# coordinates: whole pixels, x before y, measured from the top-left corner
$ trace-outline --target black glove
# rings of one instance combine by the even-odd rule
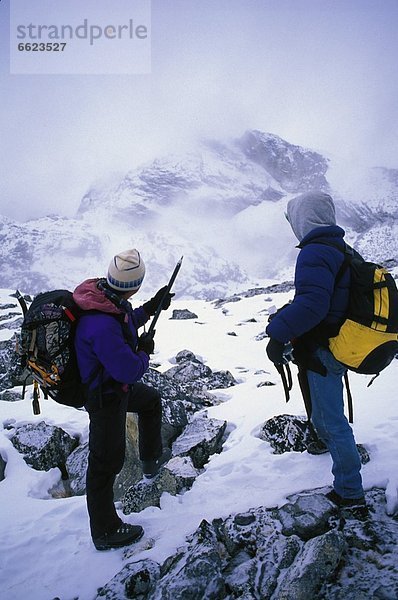
[[[137,350],[140,351],[144,351],[145,353],[149,355],[154,353],[154,349],[155,345],[153,335],[145,332],[139,337],[138,341]]]
[[[286,358],[284,358],[283,354],[286,344],[283,343],[271,337],[267,345],[266,350],[267,355],[271,362],[272,362],[276,365],[283,364],[287,362]]]
[[[167,290],[167,286],[165,286],[158,291],[153,298],[152,298],[147,302],[143,304],[143,307],[148,316],[152,316],[156,313],[161,302]],[[171,300],[175,293],[168,292],[165,298],[162,306],[162,310],[167,310],[170,306]]]

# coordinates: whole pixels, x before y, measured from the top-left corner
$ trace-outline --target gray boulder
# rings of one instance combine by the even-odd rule
[[[207,392],[210,390],[223,389],[236,385],[237,382],[229,371],[212,371],[211,368],[201,362],[193,353],[188,350],[184,350],[176,356],[177,365],[167,370],[164,374],[169,380],[177,384],[180,390],[189,397],[195,411],[208,406],[212,406],[218,403],[217,397]]]
[[[168,415],[165,422],[169,421],[168,424],[175,429],[174,435],[176,436],[186,424],[187,417],[185,411],[192,412],[197,409],[190,396],[181,386],[179,382],[175,381],[151,367],[143,376],[141,380],[145,384],[157,389],[161,396],[163,403],[163,408],[167,407],[165,412]]]
[[[114,488],[114,499],[117,501],[121,499],[127,489],[142,478],[142,467],[138,452],[138,429],[136,416],[132,414],[127,414],[126,441],[126,452],[124,464],[122,470],[116,477]],[[66,465],[70,480],[70,488],[74,495],[84,495],[86,492],[86,475],[89,451],[88,442],[77,447],[69,456],[66,462]]]
[[[12,445],[22,454],[25,462],[37,470],[48,470],[54,467],[63,467],[68,457],[78,444],[78,441],[60,428],[53,426],[42,421],[38,423],[29,424],[18,427],[11,439]]]
[[[99,591],[95,600],[115,600],[134,599],[138,600],[148,598],[154,591],[160,575],[160,568],[159,564],[151,560],[148,559],[128,564],[103,587]]]
[[[305,417],[285,414],[272,417],[263,424],[259,433],[259,438],[269,443],[274,450],[275,455],[293,451],[300,452],[308,451],[311,454],[321,454],[328,451],[325,445],[317,435],[315,430]],[[369,453],[363,445],[357,443],[357,447],[362,465],[370,461]]]
[[[148,596],[154,600],[201,600],[205,599],[214,600],[225,598],[225,583],[222,574],[222,562],[214,529],[207,521],[203,520],[198,529],[188,540],[188,547],[180,550],[163,564],[161,572],[162,574],[153,593]]]
[[[174,496],[184,492],[191,488],[196,478],[201,473],[193,465],[192,460],[188,457],[174,457],[162,468],[160,473],[155,479],[147,481],[143,480],[139,481],[129,488],[122,499],[123,509],[124,514],[129,514],[132,512],[139,512],[149,506],[160,506],[160,498],[163,493],[167,492]]]
[[[199,318],[197,317],[199,316],[192,312],[187,309],[173,309],[171,319],[174,320],[183,320],[192,319]]]
[[[293,565],[291,565],[283,575],[276,594],[278,600],[306,600],[317,597],[317,593],[322,586],[336,570],[346,548],[344,536],[342,532],[337,530],[331,530],[318,537],[310,539],[304,546],[301,552],[296,558]]]
[[[70,490],[75,495],[84,495],[86,491],[86,475],[89,451],[88,442],[76,447],[68,457],[66,462],[66,466],[69,477]]]
[[[287,536],[295,534],[304,540],[308,540],[314,537],[322,534],[330,529],[329,520],[334,511],[333,504],[322,494],[312,494],[310,495],[299,495],[297,499],[282,506],[278,511],[278,518],[282,525],[282,533]]]
[[[189,423],[181,435],[174,443],[172,447],[173,456],[190,456],[195,467],[202,468],[208,461],[212,454],[221,452],[224,433],[228,422],[215,419],[211,419],[201,416]]]
[[[1,393],[0,394],[0,400],[2,401],[13,402],[21,400],[21,393],[13,390],[6,390]]]

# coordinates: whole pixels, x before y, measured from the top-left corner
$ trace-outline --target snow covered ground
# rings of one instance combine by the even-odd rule
[[[217,308],[210,302],[176,300],[172,308],[187,308],[198,315],[198,319],[182,321],[171,320],[164,314],[158,324],[154,359],[163,371],[170,367],[177,352],[183,349],[191,350],[214,370],[227,368],[239,382],[237,386],[216,393],[223,403],[208,409],[209,416],[227,420],[230,433],[221,454],[213,456],[191,490],[178,497],[163,494],[160,508],[148,508],[138,514],[122,516],[128,522],[141,524],[145,530],[145,537],[129,550],[130,559],[150,558],[161,562],[183,544],[186,536],[195,530],[203,518],[210,520],[261,505],[268,507],[284,504],[288,494],[331,484],[330,455],[313,456],[306,453],[273,454],[270,445],[257,437],[260,426],[273,415],[287,413],[304,415],[304,410],[296,380],[289,405],[285,404],[283,389],[277,373],[265,355],[265,340],[257,341],[255,337],[264,330],[270,308],[282,306],[291,295],[281,293],[247,298]],[[7,463],[5,478],[0,484],[0,560],[2,596],[8,600],[50,600],[57,597],[62,600],[90,600],[95,597],[97,589],[110,580],[124,565],[124,549],[101,553],[95,550],[90,538],[84,497],[52,498],[48,491],[61,479],[58,469],[42,472],[31,469],[10,442],[6,424],[21,424],[44,420],[86,440],[88,435],[88,420],[85,412],[59,406],[50,400],[41,400],[42,415],[33,416],[29,391],[25,400],[14,402],[0,401],[0,453]],[[397,387],[398,360],[393,363],[368,389],[369,377],[352,374],[350,379],[354,401],[354,428],[357,442],[365,445],[372,460],[362,468],[365,490],[377,485],[385,488],[389,513],[398,509],[398,474],[396,466],[398,432]],[[266,380],[276,382],[275,386],[256,387]],[[2,339],[8,336],[3,329]]]

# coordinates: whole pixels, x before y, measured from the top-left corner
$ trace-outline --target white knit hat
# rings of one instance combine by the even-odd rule
[[[114,256],[108,268],[107,281],[110,287],[118,291],[134,291],[139,289],[145,276],[145,265],[139,253],[136,249],[132,249],[120,253]]]

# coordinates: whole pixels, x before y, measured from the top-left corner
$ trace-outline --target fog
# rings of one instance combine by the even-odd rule
[[[381,165],[398,168],[398,76],[396,67],[398,3],[394,0],[197,0],[152,0],[152,72],[147,75],[9,75],[9,2],[0,2],[1,63],[0,68],[1,104],[0,194],[2,214],[20,220],[51,213],[74,214],[83,195],[94,182],[128,170],[161,154],[189,149],[198,137],[222,138],[241,135],[248,127],[273,132],[289,141],[344,159],[350,165]]]

